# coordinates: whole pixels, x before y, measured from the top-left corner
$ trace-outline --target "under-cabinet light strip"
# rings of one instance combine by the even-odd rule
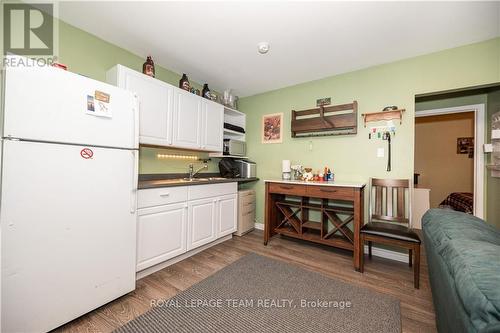
[[[198,156],[188,155],[169,154],[157,154],[157,158],[160,159],[176,159],[193,160],[198,160]]]

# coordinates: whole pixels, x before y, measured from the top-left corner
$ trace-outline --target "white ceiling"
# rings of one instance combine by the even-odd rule
[[[231,87],[242,97],[342,73],[492,38],[500,35],[500,2],[142,2],[129,2],[65,2],[59,4],[59,16],[65,21],[143,57],[151,53],[157,64],[179,73],[187,73],[191,80],[208,83],[211,88],[221,91]],[[267,56],[257,53],[257,42],[268,41],[271,47]]]

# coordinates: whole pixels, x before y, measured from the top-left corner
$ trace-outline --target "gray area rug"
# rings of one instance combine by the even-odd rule
[[[119,333],[182,332],[196,333],[227,332],[384,332],[401,332],[400,310],[399,301],[389,296],[377,293],[311,272],[289,264],[253,254],[249,254],[188,289],[167,300],[158,300],[155,307],[115,331]]]

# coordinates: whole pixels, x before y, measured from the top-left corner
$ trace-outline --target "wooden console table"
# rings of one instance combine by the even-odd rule
[[[264,243],[266,245],[271,237],[278,234],[345,249],[353,251],[353,264],[356,271],[360,268],[359,233],[363,221],[364,203],[364,183],[333,182],[309,182],[299,181],[265,180],[266,195],[265,210]],[[319,221],[309,220],[311,210],[318,211],[321,216]]]

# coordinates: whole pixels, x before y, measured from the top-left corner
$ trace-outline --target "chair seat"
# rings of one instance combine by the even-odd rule
[[[360,231],[361,233],[379,236],[405,241],[417,243],[421,243],[419,236],[412,230],[405,226],[399,225],[393,223],[377,222],[370,222],[362,227]]]

